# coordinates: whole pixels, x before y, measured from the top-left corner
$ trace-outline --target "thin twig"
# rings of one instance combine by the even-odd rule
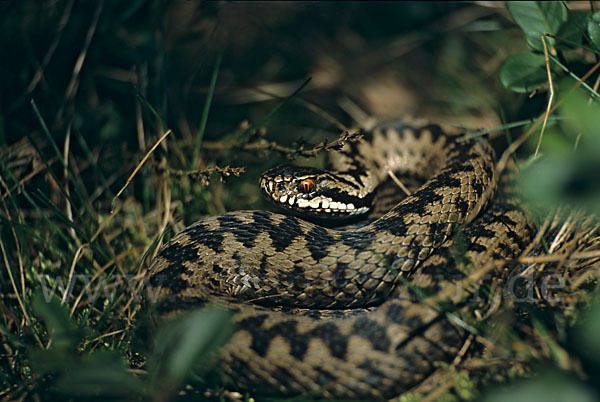
[[[80,74],[87,55],[88,50],[96,30],[97,25],[103,6],[104,1],[103,0],[98,3],[95,11],[81,51],[73,68],[72,76],[65,93],[65,99],[67,100],[71,99],[74,95],[79,77]]]
[[[67,128],[64,145],[63,152],[63,158],[64,162],[63,169],[64,182],[63,186],[67,195],[70,196],[69,177],[68,171],[69,167],[69,153],[71,133],[71,124],[69,124]],[[73,218],[72,207],[71,203],[67,199],[65,203],[65,213],[68,220],[73,224]],[[76,242],[80,243],[75,230],[72,226],[70,230],[71,235]]]
[[[93,243],[99,235],[100,235],[111,220],[113,216],[121,210],[124,204],[125,205],[127,201],[126,199],[126,201],[120,204],[114,209],[113,210],[107,219],[101,221],[96,231],[91,237],[89,241],[89,243]]]
[[[111,260],[101,267],[97,266],[94,275],[86,283],[84,287],[76,298],[70,311],[70,315],[72,316],[79,305],[85,293],[89,294],[91,286],[106,270],[116,264],[117,261],[119,261],[140,250],[140,247],[127,250],[120,254],[116,256]]]
[[[519,257],[518,260],[521,263],[536,263],[557,262],[563,260],[576,260],[589,259],[600,258],[600,250],[595,250],[591,251],[576,252],[571,254],[563,254],[565,253],[548,255],[532,256],[527,256]]]
[[[123,333],[127,331],[127,329],[119,329],[121,330],[117,330],[103,334],[86,342],[86,344],[89,343],[93,343],[98,341],[104,338],[116,335]]]
[[[353,132],[345,131],[334,141],[329,143],[328,139],[318,143],[309,149],[305,149],[304,144],[294,147],[289,147],[281,145],[273,141],[267,141],[261,137],[258,141],[249,142],[243,145],[243,149],[252,151],[263,150],[275,151],[279,152],[289,159],[294,159],[299,156],[304,157],[315,157],[320,150],[331,151],[340,151],[346,143],[358,141],[363,138],[363,133],[359,130]],[[220,143],[204,143],[205,149],[214,149],[225,150],[233,147]]]
[[[111,202],[111,215],[113,215],[115,206],[116,200],[122,193],[127,187],[137,173],[152,153],[165,138],[173,131],[169,129],[160,137],[158,141],[153,145],[140,162],[128,178],[124,186],[120,190],[113,198]]]
[[[508,147],[504,152],[497,165],[497,171],[499,175],[503,172],[509,159],[514,152],[519,148],[542,122],[543,118],[539,118],[532,126]],[[569,91],[569,93],[573,91],[581,85],[581,82],[585,81],[592,74],[600,67],[600,60],[582,77],[581,81],[578,81]],[[551,108],[549,113],[551,113],[559,107],[565,99],[561,99]]]
[[[345,125],[321,107],[310,101],[297,97],[295,100],[295,102],[305,107],[312,112],[321,117],[335,126],[342,131],[346,131],[350,129]],[[254,87],[253,90],[259,93],[272,97],[273,99],[284,100],[284,97],[276,94],[272,91],[267,90],[261,87]]]
[[[73,68],[72,75],[65,92],[65,101],[70,101],[75,95],[78,86],[80,74],[93,38],[96,31],[97,26],[104,3],[104,0],[102,0],[97,3],[96,9],[92,18],[92,21],[86,35],[83,46]],[[64,102],[58,113],[56,120],[59,121],[64,110]]]
[[[158,233],[163,233],[167,226],[171,217],[171,194],[170,189],[168,183],[168,179],[166,174],[163,174],[161,178],[162,184],[162,188],[164,207],[163,219],[160,223]],[[162,236],[161,236],[157,245],[156,250],[160,249],[162,242]]]
[[[23,299],[20,295],[17,288],[8,259],[4,243],[0,237],[0,250],[2,253],[4,263],[15,295],[24,317],[27,323],[30,328],[32,327],[32,322],[27,311],[24,304]],[[44,347],[43,343],[39,338],[36,331],[34,329],[33,333],[40,346]]]
[[[388,174],[399,188],[408,196],[410,196],[411,192],[402,182],[391,169],[387,171]]]
[[[201,117],[200,126],[196,136],[194,149],[192,159],[191,167],[196,168],[199,160],[202,141],[205,131],[209,112],[220,68],[222,57],[222,53],[219,53],[215,62],[210,82]]]
[[[73,4],[75,0],[71,0],[65,7],[62,15],[58,24],[56,37],[55,38],[49,47],[41,63],[38,67],[32,79],[27,87],[26,93],[30,94],[34,91],[38,84],[44,76],[44,70],[52,58],[60,42],[64,32],[64,30],[70,18]]]
[[[26,295],[24,266],[21,254],[21,248],[18,236],[17,235],[8,207],[4,199],[2,199],[3,206],[7,219],[10,223],[11,229],[12,234],[15,241],[15,245],[19,267],[20,278],[22,295],[24,299]],[[0,184],[4,187],[8,195],[8,190],[7,185],[4,181],[0,175]]]
[[[185,171],[168,169],[168,172],[174,176],[179,177],[187,176],[191,178],[196,180],[200,180],[202,185],[207,186],[209,183],[209,179],[211,175],[216,173],[220,175],[220,182],[224,181],[226,177],[232,176],[238,176],[246,171],[244,167],[230,167],[228,165],[222,168],[218,166],[212,166],[205,169],[201,169],[189,171]]]
[[[543,45],[546,67],[548,78],[550,94],[544,118],[543,123],[538,142],[534,155],[534,159],[537,157],[547,122],[550,112],[554,95],[552,76],[549,64],[548,52],[544,33],[541,37]]]
[[[139,101],[134,102],[135,106],[135,116],[137,135],[138,146],[141,153],[146,147],[144,124],[141,105]],[[146,91],[147,81],[147,65],[145,64],[140,68],[136,68],[137,74],[137,84],[140,89],[138,90],[145,95]]]
[[[338,100],[338,105],[360,126],[366,129],[370,129],[369,124],[370,117],[367,113],[348,97],[345,96]]]
[[[77,263],[81,258],[83,254],[82,254],[85,249],[90,246],[86,244],[82,244],[84,245],[79,246],[73,258],[69,273],[67,285],[65,288],[61,302],[61,304],[66,303],[67,299],[70,294],[70,291],[74,273],[75,267]]]

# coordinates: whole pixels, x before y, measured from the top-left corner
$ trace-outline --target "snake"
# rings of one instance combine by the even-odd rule
[[[317,396],[327,398],[385,400],[416,389],[441,368],[455,362],[472,331],[454,317],[479,308],[488,294],[476,289],[505,281],[509,266],[502,263],[518,256],[534,233],[525,210],[504,187],[496,169],[496,153],[486,138],[466,139],[467,129],[420,120],[380,121],[360,131],[361,140],[346,142],[341,149],[329,153],[327,169],[283,165],[265,171],[259,181],[260,191],[285,212],[241,210],[204,218],[179,232],[159,250],[148,271],[150,285],[159,290],[158,312],[167,318],[215,302],[232,310],[236,331],[217,355],[218,366],[239,388],[267,394]],[[382,214],[355,226],[352,222],[371,213],[378,189],[392,176],[415,178],[420,185]],[[483,269],[486,273],[476,286],[464,286],[465,281]],[[441,295],[450,295],[440,302],[430,302]]]

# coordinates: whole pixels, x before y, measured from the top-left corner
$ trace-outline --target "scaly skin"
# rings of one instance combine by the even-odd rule
[[[489,265],[491,261],[512,258],[519,254],[532,232],[525,216],[514,203],[499,200],[490,205],[498,180],[495,174],[493,150],[486,141],[455,141],[462,132],[447,133],[435,124],[413,125],[394,123],[379,126],[366,134],[363,142],[347,145],[331,162],[338,169],[348,192],[365,198],[386,176],[388,170],[409,171],[419,177],[432,176],[425,184],[377,220],[361,228],[341,231],[327,228],[294,217],[263,211],[239,211],[204,219],[188,227],[167,243],[156,257],[150,270],[150,283],[160,289],[163,313],[180,311],[212,301],[221,302],[236,312],[237,331],[220,353],[221,364],[241,385],[286,394],[313,392],[325,397],[383,399],[403,393],[421,382],[435,370],[437,362],[451,362],[467,334],[434,304],[421,301],[424,294],[451,292],[457,312],[468,311],[468,294],[456,297],[458,289],[473,268]],[[451,251],[456,228],[462,228],[467,265],[456,262]],[[491,276],[503,281],[504,270],[494,269]],[[267,181],[260,181],[265,192],[271,187]],[[416,161],[417,167],[404,165],[407,160]]]

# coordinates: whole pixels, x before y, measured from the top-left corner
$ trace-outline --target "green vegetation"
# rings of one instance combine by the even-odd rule
[[[106,399],[174,400],[186,383],[193,386],[187,396],[226,399],[237,390],[211,370],[210,357],[232,332],[229,313],[216,309],[201,310],[157,331],[143,306],[150,295],[143,275],[157,248],[185,226],[203,217],[237,209],[270,209],[255,185],[260,172],[289,159],[320,164],[328,143],[369,115],[391,118],[410,114],[486,130],[499,151],[513,145],[508,155],[519,161],[521,190],[534,207],[541,235],[517,269],[530,276],[536,292],[544,288],[549,273],[560,273],[564,281],[552,289],[552,298],[504,306],[492,316],[494,326],[475,342],[488,346],[489,354],[476,356],[440,378],[439,400],[598,400],[600,393],[599,305],[595,302],[600,243],[596,215],[600,204],[600,121],[599,96],[600,12],[587,3],[541,2],[487,3],[244,3],[147,1],[0,0],[0,195],[0,339],[0,397],[7,400]],[[424,400],[417,391],[399,400]]]

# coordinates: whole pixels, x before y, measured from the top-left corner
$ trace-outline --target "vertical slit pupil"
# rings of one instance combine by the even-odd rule
[[[304,193],[308,193],[314,190],[314,182],[310,179],[305,179],[301,181],[299,185],[300,191]]]

